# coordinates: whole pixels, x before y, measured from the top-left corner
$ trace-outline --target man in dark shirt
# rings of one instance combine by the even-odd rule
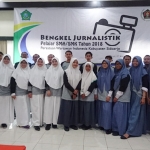
[[[92,62],[91,61],[91,60],[93,56],[94,55],[90,52],[86,52],[85,55],[85,60],[86,58],[87,62],[91,62],[93,65],[93,71],[97,77],[97,65]],[[83,72],[83,68],[85,63],[84,63],[80,65],[80,70],[82,74]]]
[[[34,53],[33,58],[34,63],[32,65],[31,63],[31,68],[33,68],[33,67],[37,61],[37,60],[40,56],[41,55],[35,54]]]
[[[65,70],[68,68],[68,67],[70,63],[72,56],[73,56],[72,51],[69,51],[69,50],[65,52],[65,56],[67,59],[67,60],[61,63],[61,65],[64,71]]]
[[[26,58],[27,60],[28,56],[28,53],[26,52],[22,52],[21,54],[21,58]],[[16,64],[15,62],[14,68],[18,68],[17,67],[19,63],[18,61]],[[31,63],[28,63],[30,67],[31,67]]]
[[[131,60],[131,56],[129,55],[125,55],[123,58],[124,61],[127,69],[130,69],[132,67],[130,66]]]
[[[3,54],[4,53],[0,52],[0,62],[2,60]]]

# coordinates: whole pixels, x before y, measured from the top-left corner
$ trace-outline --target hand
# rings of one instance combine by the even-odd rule
[[[74,99],[76,99],[77,95],[73,94],[72,97]]]
[[[113,102],[117,102],[118,99],[115,97],[113,100]]]
[[[109,102],[111,98],[112,97],[107,96],[106,98],[106,102]]]
[[[148,105],[150,105],[150,98],[148,98],[147,101],[148,101]]]
[[[78,94],[78,90],[74,90],[73,94],[74,93],[76,96]]]
[[[32,93],[29,93],[28,96],[30,98],[32,98]]]
[[[51,94],[50,90],[47,90],[46,92],[46,96],[50,97],[51,95]]]
[[[140,102],[142,106],[144,103],[145,105],[145,98],[142,98]]]
[[[82,99],[85,99],[85,94],[83,94],[81,95]]]
[[[12,97],[12,99],[16,99],[16,95],[10,96]]]
[[[98,100],[98,95],[96,93],[94,96],[94,100]]]

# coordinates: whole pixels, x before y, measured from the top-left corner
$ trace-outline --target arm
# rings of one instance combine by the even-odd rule
[[[92,82],[87,91],[85,94],[85,96],[88,96],[91,92],[92,94],[92,92],[95,88],[95,86],[97,81],[93,81],[95,82]]]
[[[74,92],[74,88],[69,84],[68,79],[66,72],[65,71],[63,78],[64,76],[64,84],[67,89],[72,92]]]
[[[31,93],[32,95],[32,86],[30,82],[28,82],[28,94]]]
[[[79,69],[81,72],[82,75],[83,71],[83,64],[81,64],[80,67],[80,69]]]
[[[81,89],[81,84],[82,80],[81,79],[76,88],[76,90],[80,91]]]
[[[93,71],[97,77],[97,66],[98,65],[94,64]]]
[[[128,74],[128,76],[122,79],[121,79],[120,83],[120,87],[118,92],[117,92],[115,97],[116,97],[118,100],[120,96],[121,97],[126,90],[128,86],[130,80],[130,76]]]
[[[10,81],[11,87],[10,85],[11,90],[10,88],[11,94],[13,94],[13,96],[16,92],[16,83],[14,78],[12,76],[11,78],[11,83]]]

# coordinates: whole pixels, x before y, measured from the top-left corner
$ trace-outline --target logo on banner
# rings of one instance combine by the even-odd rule
[[[150,10],[148,9],[147,9],[143,11],[142,14],[142,18],[145,20],[150,20]]]
[[[123,26],[120,26],[111,24],[110,25],[106,19],[102,19],[95,23],[94,29],[92,33],[98,35],[102,33],[99,31],[104,31],[104,34],[107,35],[107,40],[106,38],[105,44],[112,47],[121,45],[121,44],[126,46],[124,46],[120,47],[119,52],[124,52],[129,53],[131,51],[134,38],[135,34],[135,30],[136,29],[132,28],[137,26],[138,18],[133,16],[123,15],[120,18],[120,24]],[[128,43],[126,45],[123,43]],[[126,39],[124,38],[129,37]]]
[[[20,14],[23,21],[24,20],[30,20],[32,13],[31,13],[27,10],[24,11]]]

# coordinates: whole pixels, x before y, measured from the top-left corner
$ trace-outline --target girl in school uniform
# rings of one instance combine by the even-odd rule
[[[3,128],[7,128],[7,124],[12,123],[14,119],[14,110],[13,103],[10,92],[10,81],[12,74],[14,70],[14,68],[12,64],[11,59],[9,55],[4,55],[0,63],[0,123]]]
[[[63,76],[64,72],[59,62],[58,58],[54,57],[52,60],[52,63],[49,69],[47,70],[45,79],[46,81],[46,92],[44,108],[44,123],[46,123],[45,131],[46,130],[50,130],[51,126],[51,123],[53,128],[57,128],[58,115],[59,113],[61,98],[62,90],[63,80]]]
[[[44,125],[43,124],[43,116],[44,100],[45,81],[46,67],[45,62],[43,58],[38,58],[37,62],[31,70],[30,76],[29,79],[28,95],[30,99],[31,106],[32,118],[32,122],[34,127],[36,131],[40,131],[40,126]]]
[[[130,110],[130,98],[131,94],[130,85],[130,77],[129,72],[124,63],[123,59],[118,59],[115,63],[115,70],[114,68],[115,75],[112,82],[113,82],[110,94],[114,89],[114,96],[113,100],[114,104],[113,109],[112,126],[112,135],[115,136],[121,135],[121,136],[126,132],[128,121]]]
[[[146,127],[144,127],[145,123],[146,116],[145,114],[146,110],[145,101],[148,89],[148,75],[146,71],[143,67],[143,65],[141,57],[137,56],[135,56],[132,61],[132,66],[130,70],[132,84],[131,88],[132,92],[131,97],[131,110],[128,123],[128,127],[125,134],[122,136],[121,137],[122,139],[126,139],[130,137],[131,136],[141,136],[143,132],[145,135],[146,131]]]
[[[64,129],[65,131],[69,131],[69,127],[70,127],[75,130],[79,129],[78,128],[78,107],[79,93],[81,85],[81,73],[79,69],[78,61],[76,58],[72,58],[69,65],[68,69],[65,70],[64,77],[64,84],[63,88],[61,104],[59,113],[58,124],[62,124],[64,125]]]
[[[16,114],[17,125],[21,127],[27,128],[28,129],[30,128],[29,123],[30,119],[29,112],[30,112],[29,105],[29,99],[27,94],[28,92],[28,85],[30,70],[30,68],[26,59],[24,57],[19,63],[17,67],[13,73],[12,75],[11,82],[11,95],[14,100],[14,103]]]
[[[106,134],[111,134],[111,130],[112,126],[111,127],[112,121],[112,96],[110,96],[109,92],[111,88],[111,83],[114,76],[114,70],[112,68],[109,60],[103,60],[102,62],[102,66],[101,66],[97,75],[98,77],[97,81],[98,89],[98,94],[97,109],[98,121],[98,125],[101,130],[105,130],[106,132]],[[112,93],[111,91],[110,93]]]
[[[90,62],[86,62],[84,66],[81,81],[81,89],[80,94],[79,109],[79,121],[81,125],[82,123],[81,127],[83,130],[87,130],[91,128],[93,126],[95,126],[95,102],[94,97],[96,82],[97,78],[93,71],[93,64]]]

